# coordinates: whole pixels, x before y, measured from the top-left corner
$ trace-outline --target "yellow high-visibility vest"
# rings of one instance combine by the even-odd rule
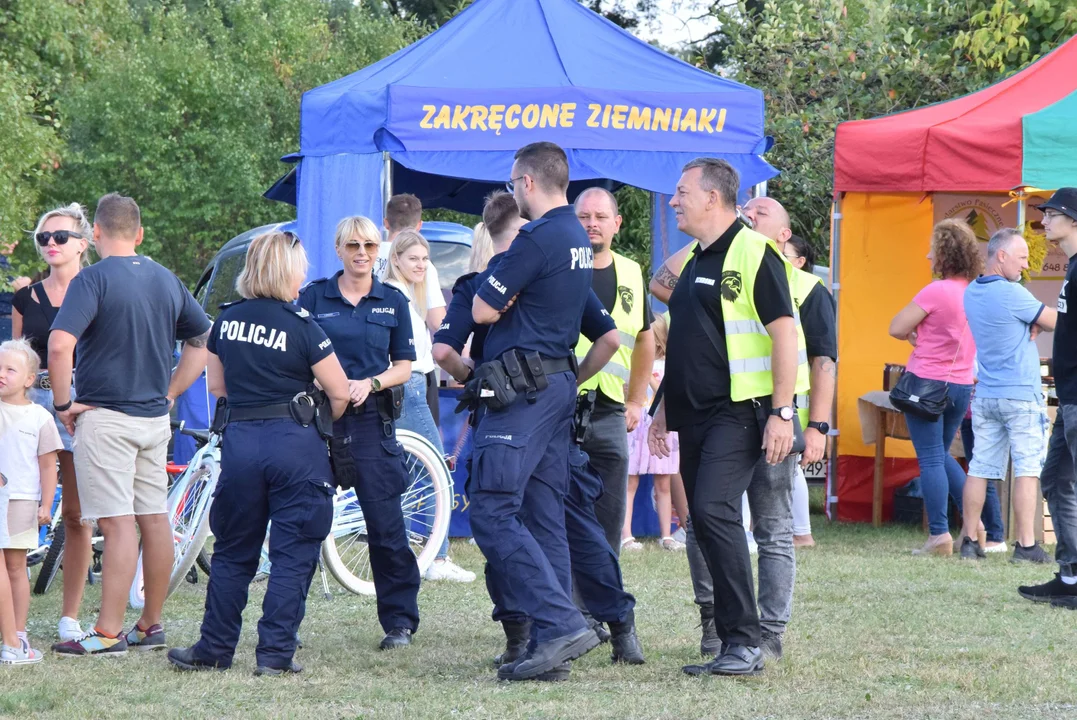
[[[761,234],[742,226],[734,238],[724,260],[721,282],[721,301],[730,373],[731,399],[736,402],[773,395],[773,379],[771,369],[772,342],[764,324],[759,319],[754,300],[754,282],[768,245],[777,250],[776,244]],[[807,358],[805,337],[800,322],[798,309],[794,309],[798,340],[798,365],[794,393],[805,394],[809,391],[810,377]],[[792,296],[795,268],[783,258]]]
[[[620,346],[608,363],[594,376],[580,386],[580,393],[596,388],[612,400],[621,403],[625,401],[624,387],[630,380],[631,360],[637,335],[642,331],[644,312],[642,305],[646,300],[641,268],[637,263],[613,251],[613,261],[617,282],[617,291],[611,316],[619,332]],[[582,361],[593,343],[581,334],[575,350],[578,359]]]

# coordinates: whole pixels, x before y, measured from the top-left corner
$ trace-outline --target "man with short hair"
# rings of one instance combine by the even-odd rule
[[[562,569],[569,568],[564,499],[568,489],[571,430],[576,394],[576,363],[573,349],[579,337],[585,303],[591,292],[593,249],[567,198],[569,170],[565,151],[553,143],[541,142],[522,147],[516,154],[509,181],[522,217],[529,221],[476,292],[471,312],[475,323],[491,325],[484,344],[485,363],[480,370],[481,391],[474,394],[488,407],[475,432],[470,515],[474,537],[493,569],[532,620],[528,651],[520,660],[499,668],[499,677],[510,680],[538,680],[597,646],[600,641],[571,600],[571,579]],[[544,527],[541,543],[529,527]]]
[[[677,284],[669,300],[671,318],[663,392],[649,434],[650,450],[660,457],[668,455],[667,430],[679,432],[681,469],[694,532],[702,549],[714,587],[714,617],[720,644],[718,655],[708,664],[686,666],[688,674],[752,675],[762,671],[761,631],[746,537],[742,526],[741,499],[762,456],[771,467],[789,464],[793,440],[794,394],[807,391],[808,375],[803,333],[795,319],[791,290],[792,270],[767,238],[745,227],[736,215],[739,175],[725,160],[701,158],[686,165],[670,204],[676,212],[678,229],[699,240],[683,272],[686,282]]]
[[[100,198],[94,218],[93,241],[101,260],[78,274],[72,281],[49,338],[49,373],[58,417],[75,437],[74,461],[79,477],[79,491],[83,522],[97,521],[105,540],[100,614],[96,626],[81,638],[52,646],[58,654],[80,656],[125,654],[128,647],[164,650],[166,642],[160,619],[174,560],[173,537],[167,513],[166,451],[171,434],[168,412],[175,400],[200,376],[206,365],[210,320],[176,275],[135,251],[143,239],[139,207],[133,199],[113,193]],[[136,521],[141,538],[146,601],[141,617],[129,633],[122,633],[127,597],[135,575],[139,549]],[[79,392],[78,403],[71,402],[73,355],[77,345]],[[177,339],[186,341],[174,373],[172,352]]]
[[[628,450],[627,433],[634,431],[640,421],[654,362],[655,342],[650,326],[653,319],[647,299],[641,268],[637,263],[611,249],[622,222],[615,196],[605,188],[593,187],[585,190],[576,198],[574,209],[590,240],[594,255],[592,288],[620,332],[621,346],[603,370],[579,387],[581,392],[596,390],[596,398],[590,426],[582,446],[603,484],[603,494],[595,504],[595,511],[611,546],[617,554],[621,545],[621,534],[625,518],[628,470]],[[592,343],[582,336],[576,348],[577,358],[583,358]],[[661,536],[669,535],[670,528],[661,528]]]
[[[972,420],[975,445],[963,494],[963,536],[960,551],[962,559],[980,559],[987,556],[976,540],[988,480],[1002,480],[1006,476],[1008,456],[1012,460],[1016,484],[1013,496],[1016,536],[1013,560],[1047,563],[1050,559],[1035,540],[1034,527],[1038,482],[1046,443],[1045,430],[1047,419],[1035,336],[1038,331],[1053,331],[1058,311],[1047,308],[1019,283],[1022,271],[1028,268],[1029,247],[1018,229],[1003,227],[990,238],[985,274],[970,284],[964,294],[964,308],[977,350],[978,380],[972,406]]]
[[[1057,302],[1057,314],[1052,353],[1056,390],[1059,406],[1049,441],[1047,456],[1040,475],[1041,488],[1049,507],[1056,537],[1055,559],[1059,566],[1059,572],[1052,581],[1034,586],[1020,586],[1017,591],[1026,599],[1077,610],[1077,480],[1074,467],[1077,460],[1077,338],[1077,188],[1067,187],[1056,191],[1048,202],[1039,206],[1047,240],[1058,244],[1068,259],[1068,266]],[[1069,313],[1069,302],[1073,298],[1076,312]]]

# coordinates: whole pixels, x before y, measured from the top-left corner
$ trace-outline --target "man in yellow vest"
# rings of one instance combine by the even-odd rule
[[[784,262],[772,241],[744,226],[736,216],[739,175],[725,160],[701,158],[686,164],[670,204],[676,214],[678,228],[699,241],[669,301],[671,317],[665,377],[649,436],[650,450],[660,457],[669,455],[668,431],[679,432],[681,471],[693,527],[714,584],[714,619],[721,646],[715,659],[703,665],[686,666],[688,674],[753,675],[762,671],[761,631],[746,537],[742,526],[741,500],[762,457],[771,466],[788,463],[793,444],[794,394],[808,389],[807,355],[791,295],[791,266]]]
[[[575,201],[575,211],[589,237],[594,254],[592,288],[618,328],[621,346],[600,372],[580,387],[581,392],[596,390],[596,404],[589,429],[582,446],[603,484],[603,495],[595,505],[595,510],[611,548],[617,553],[621,546],[621,532],[625,518],[628,469],[628,434],[639,424],[653,366],[655,346],[650,324],[653,319],[647,298],[641,268],[637,263],[613,251],[611,247],[622,222],[615,196],[604,188],[592,187],[580,194]],[[579,359],[584,358],[591,344],[582,334],[574,351]]]
[[[810,401],[806,395],[798,395],[797,406],[807,446],[803,462],[815,462],[823,458],[834,391],[836,344],[833,299],[819,278],[812,273],[813,257],[806,256],[807,244],[794,242],[788,212],[773,198],[760,197],[751,199],[744,207],[744,215],[754,223],[754,229],[775,242],[786,259],[795,267],[802,267],[793,273],[792,289],[794,304],[800,313],[811,370]],[[807,522],[807,487],[800,469],[791,462],[772,467],[760,461],[747,494],[755,523],[755,538],[759,545],[759,584],[758,601],[762,631],[762,648],[767,659],[778,660],[782,654],[782,637],[791,615],[795,570],[794,548],[798,531],[810,539],[810,526]],[[711,618],[714,597],[708,570],[693,532],[688,528],[688,552],[696,600],[700,607],[703,629],[700,652],[711,654],[719,643]],[[692,244],[670,258],[652,281],[652,292],[661,299],[669,294],[668,285],[675,285],[692,248]]]

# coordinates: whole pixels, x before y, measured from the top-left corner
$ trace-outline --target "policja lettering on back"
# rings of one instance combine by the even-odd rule
[[[285,331],[274,328],[268,329],[262,324],[253,324],[249,325],[243,321],[227,321],[221,323],[219,338],[257,344],[276,350],[287,352],[287,335]]]

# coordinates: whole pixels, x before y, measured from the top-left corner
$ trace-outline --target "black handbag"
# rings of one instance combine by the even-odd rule
[[[728,360],[725,345],[719,337],[715,325],[706,313],[695,291],[695,269],[693,264],[691,275],[688,279],[692,306],[708,338],[719,354],[720,358],[728,365]],[[761,438],[765,436],[765,429],[771,415],[772,401],[770,397],[752,399],[753,406],[760,433]],[[798,413],[794,412],[791,422],[793,430],[793,441],[789,455],[800,455],[806,450],[806,444]]]
[[[951,405],[952,401],[948,396],[949,378],[952,374],[964,337],[964,330],[969,329],[966,323],[957,347],[947,380],[943,381],[922,378],[906,370],[889,393],[889,398],[892,405],[904,413],[929,421],[937,420]]]

